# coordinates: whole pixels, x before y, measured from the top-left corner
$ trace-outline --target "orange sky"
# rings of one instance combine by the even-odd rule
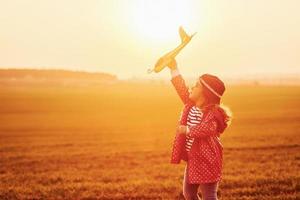
[[[45,68],[62,68],[76,70],[109,72],[115,74],[120,78],[140,77],[149,78],[169,78],[169,70],[164,70],[158,74],[146,74],[147,69],[153,66],[160,56],[177,46],[180,41],[177,30],[179,25],[183,25],[188,33],[197,32],[197,34],[177,58],[180,69],[184,75],[191,77],[203,73],[212,73],[222,76],[232,75],[237,76],[248,74],[283,74],[300,73],[300,11],[300,1],[296,0],[243,0],[196,0],[192,1],[182,0],[165,1],[161,0],[97,0],[82,1],[66,0],[0,0],[0,21],[1,25],[0,38],[0,68],[12,67]]]

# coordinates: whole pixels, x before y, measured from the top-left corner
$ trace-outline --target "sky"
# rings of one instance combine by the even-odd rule
[[[198,32],[176,58],[180,72],[189,77],[197,76],[203,73],[211,73],[219,76],[242,77],[251,74],[279,75],[300,74],[300,1],[296,0],[164,0],[92,0],[85,1],[72,0],[0,0],[0,68],[15,68],[64,69],[95,72],[102,72],[114,74],[120,79],[135,78],[158,78],[169,79],[170,75],[168,68],[158,73],[147,74],[147,69],[152,69],[159,57],[178,46],[180,42],[178,31],[179,26],[183,26],[188,34]]]

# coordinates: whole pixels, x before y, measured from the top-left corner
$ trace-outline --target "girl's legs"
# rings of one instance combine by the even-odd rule
[[[217,195],[218,186],[219,182],[215,182],[211,183],[206,183],[200,184],[200,188],[203,199],[204,200],[218,200]]]
[[[185,166],[183,182],[183,194],[186,200],[201,200],[201,199],[198,195],[197,193],[199,185],[200,184],[191,184],[187,183],[187,166]]]

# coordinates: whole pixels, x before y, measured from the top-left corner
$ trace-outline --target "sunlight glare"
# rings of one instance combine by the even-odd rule
[[[178,37],[178,29],[181,24],[184,27],[189,27],[193,21],[192,16],[192,11],[191,4],[189,4],[189,1],[177,0],[171,0],[173,1],[165,0],[160,1],[135,1],[132,5],[132,28],[138,36],[151,42],[157,41],[159,42],[163,40],[172,40]]]

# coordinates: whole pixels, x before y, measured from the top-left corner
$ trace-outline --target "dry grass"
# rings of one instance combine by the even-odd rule
[[[0,199],[163,199],[182,199],[182,183],[184,164],[174,165],[169,163],[173,138],[182,105],[171,84],[137,84],[130,83],[101,86],[75,87],[50,87],[43,86],[29,87],[1,86],[0,91]],[[224,158],[223,179],[220,184],[218,195],[220,199],[230,200],[245,199],[299,199],[300,181],[300,136],[300,88],[279,86],[232,86],[227,89],[223,102],[231,107],[235,118],[231,125],[221,137],[224,147]]]

